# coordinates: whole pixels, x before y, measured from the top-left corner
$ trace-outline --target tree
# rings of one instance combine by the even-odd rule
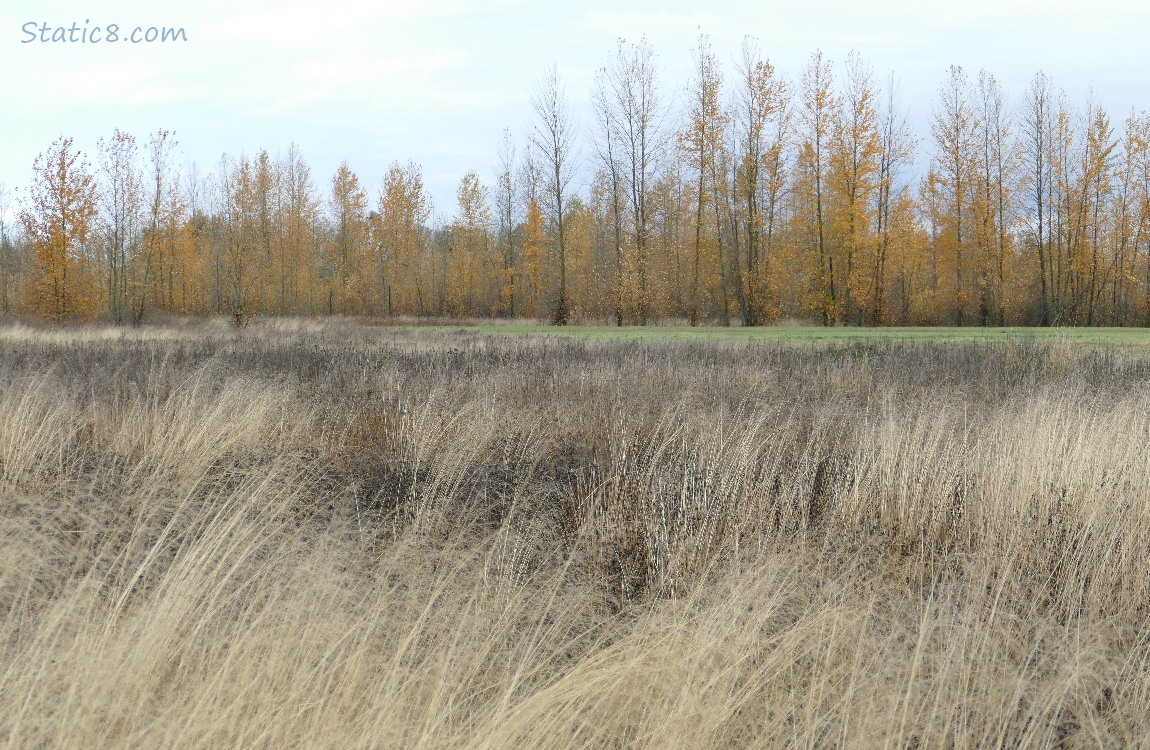
[[[876,263],[877,245],[874,229],[877,222],[873,214],[880,180],[882,144],[879,128],[879,116],[871,69],[853,52],[845,63],[839,111],[830,154],[830,191],[833,234],[832,257],[837,256],[841,275],[839,283],[844,318],[862,324],[870,278],[869,268]]]
[[[615,324],[621,327],[624,319],[623,310],[624,303],[623,200],[622,163],[620,151],[616,139],[615,111],[610,81],[606,67],[596,73],[593,99],[597,118],[598,132],[594,140],[596,153],[601,165],[601,171],[609,188],[608,206],[613,237],[612,247],[613,267],[612,293]]]
[[[1100,301],[1109,275],[1102,255],[1111,227],[1110,204],[1114,190],[1114,153],[1117,143],[1108,115],[1098,103],[1092,103],[1087,110],[1086,132],[1079,159],[1078,180],[1077,216],[1073,222],[1076,236],[1075,249],[1074,319],[1088,326],[1095,325]]]
[[[543,276],[543,265],[546,249],[546,238],[543,214],[537,201],[531,200],[527,207],[522,236],[521,268],[526,284],[524,291],[524,307],[528,310],[537,310],[544,289]]]
[[[649,246],[652,250],[651,277],[651,308],[664,315],[683,316],[687,311],[689,264],[685,262],[689,253],[686,240],[690,233],[688,205],[690,187],[684,179],[682,164],[677,160],[668,159],[650,189],[650,206],[651,224]]]
[[[537,80],[531,94],[531,105],[536,117],[533,140],[543,160],[547,175],[546,184],[552,211],[551,223],[554,227],[558,254],[558,291],[551,322],[557,325],[567,325],[569,316],[566,275],[567,270],[565,224],[565,199],[569,197],[569,187],[574,168],[575,130],[573,124],[573,116],[567,103],[565,90],[558,75],[557,65],[553,64]]]
[[[187,250],[191,263],[189,269],[189,281],[186,301],[189,309],[199,314],[219,312],[214,285],[218,278],[216,274],[216,255],[212,236],[218,231],[213,222],[211,208],[207,201],[212,189],[212,177],[200,175],[198,165],[193,161],[189,166],[186,178],[183,182],[183,200],[187,208],[187,220],[185,229],[187,242]]]
[[[453,253],[453,264],[450,270],[453,283],[451,296],[454,309],[458,312],[471,315],[479,313],[478,300],[489,301],[483,272],[493,268],[492,260],[489,256],[491,227],[493,222],[489,204],[489,189],[482,184],[474,171],[469,171],[462,178],[457,191],[458,210],[449,228]]]
[[[1137,114],[1131,113],[1126,120],[1116,179],[1114,214],[1114,233],[1110,263],[1113,280],[1110,301],[1110,325],[1122,325],[1134,317],[1137,278],[1136,265],[1137,249],[1143,229],[1143,213],[1140,209],[1143,204],[1139,176],[1140,166],[1145,162],[1147,149],[1150,144],[1150,118],[1145,113]]]
[[[359,313],[364,311],[363,296],[364,270],[368,237],[367,196],[356,175],[344,161],[332,179],[332,190],[330,205],[333,233],[329,255],[331,266],[332,286],[328,289],[328,313]]]
[[[1133,226],[1131,243],[1135,248],[1133,252],[1135,259],[1140,251],[1143,255],[1141,274],[1131,270],[1131,276],[1135,278],[1140,275],[1143,287],[1143,297],[1138,323],[1150,327],[1150,115],[1143,113],[1131,118],[1127,125],[1128,143],[1128,158],[1130,162],[1131,180],[1133,184]],[[1132,258],[1131,265],[1137,262]],[[1131,305],[1137,305],[1137,299]]]
[[[256,196],[252,166],[249,158],[241,157],[236,163],[224,156],[220,163],[217,187],[217,215],[220,226],[219,248],[216,254],[216,283],[217,309],[229,312],[237,326],[243,324],[250,315],[254,268],[251,255],[256,242],[255,218],[256,210]]]
[[[802,178],[803,205],[801,209],[805,216],[816,266],[815,276],[816,286],[811,305],[821,315],[824,325],[832,325],[840,322],[840,292],[835,283],[834,257],[830,254],[827,241],[826,192],[827,175],[829,168],[829,149],[839,106],[833,91],[833,79],[831,63],[819,51],[812,56],[802,76],[800,92],[799,120],[800,126],[799,164]]]
[[[1064,92],[1059,92],[1052,114],[1052,123],[1047,160],[1050,166],[1049,190],[1047,197],[1048,230],[1047,243],[1051,261],[1049,268],[1051,277],[1051,302],[1055,325],[1071,324],[1068,313],[1072,303],[1070,299],[1073,268],[1071,259],[1074,228],[1073,223],[1074,163],[1073,150],[1078,134],[1074,115]]]
[[[1048,202],[1050,171],[1048,160],[1051,139],[1053,98],[1049,78],[1040,70],[1031,81],[1019,118],[1021,125],[1022,152],[1026,160],[1026,175],[1027,197],[1034,222],[1032,240],[1038,262],[1039,294],[1039,322],[1043,327],[1052,323],[1049,274],[1052,268],[1047,255],[1047,226],[1048,216],[1044,214]]]
[[[776,76],[773,66],[760,58],[757,46],[748,38],[744,43],[736,96],[735,121],[738,154],[736,180],[741,205],[743,252],[736,247],[735,264],[742,284],[736,289],[743,325],[758,325],[773,314],[769,288],[771,258],[786,176],[784,154],[789,136],[788,87]]]
[[[897,83],[892,72],[887,85],[885,102],[880,115],[878,188],[876,198],[876,231],[878,235],[878,248],[871,293],[870,322],[880,324],[888,321],[890,316],[886,287],[888,279],[887,271],[891,258],[896,230],[895,224],[898,207],[908,208],[909,204],[906,185],[896,186],[900,171],[912,163],[915,145],[906,114],[902,109],[899,99]],[[904,311],[908,306],[908,295],[903,293]]]
[[[505,129],[498,147],[499,171],[497,176],[494,200],[498,217],[498,231],[501,263],[499,300],[492,313],[502,313],[512,318],[517,315],[516,289],[518,269],[516,234],[517,215],[516,156],[516,150],[509,130]]]
[[[721,104],[722,76],[717,59],[711,51],[709,39],[701,34],[695,53],[693,77],[688,89],[688,104],[687,123],[679,135],[679,143],[695,179],[695,193],[690,293],[687,312],[690,325],[698,325],[703,307],[703,298],[706,276],[705,265],[720,266],[720,247],[713,243],[715,238],[708,230],[712,225],[707,216],[708,205],[713,199],[716,163],[724,146],[723,138],[727,125],[727,116]]]
[[[1003,91],[994,77],[982,70],[977,83],[977,129],[976,133],[978,186],[974,193],[975,232],[978,251],[979,323],[986,326],[992,314],[996,312],[997,325],[1005,326],[1007,295],[1007,260],[1013,244],[1010,226],[1013,220],[1014,182],[1017,169],[1017,158],[1012,144],[1012,128]]]
[[[410,161],[405,168],[394,162],[385,175],[378,203],[375,244],[381,285],[378,293],[388,316],[395,311],[425,313],[427,303],[421,264],[428,237],[427,226],[431,218],[432,206],[423,186],[422,176],[417,165]]]
[[[280,174],[266,149],[261,149],[256,157],[254,165],[254,183],[257,217],[257,247],[254,255],[257,268],[259,295],[262,312],[271,312],[282,309],[276,275],[278,248],[282,241],[282,228],[278,220],[280,192]]]
[[[53,142],[47,152],[39,154],[33,164],[33,181],[20,217],[34,256],[30,308],[51,320],[58,321],[89,316],[93,306],[90,272],[94,223],[97,215],[97,193],[95,181],[82,154],[74,149],[72,138],[60,138]]]
[[[138,248],[142,229],[143,211],[142,201],[143,177],[138,163],[139,155],[135,137],[116,128],[109,140],[99,140],[99,157],[102,181],[100,193],[101,225],[104,236],[105,281],[108,307],[112,323],[119,325],[127,320],[129,260]]]
[[[567,203],[565,223],[567,244],[569,310],[572,316],[578,318],[601,317],[602,290],[609,287],[609,278],[603,278],[602,271],[610,266],[596,265],[595,238],[596,217],[591,208],[577,193]]]
[[[179,225],[184,208],[180,196],[178,181],[172,165],[173,152],[178,143],[171,131],[159,130],[150,137],[147,148],[150,168],[146,223],[142,240],[142,254],[139,276],[135,284],[135,299],[133,305],[133,321],[142,324],[149,299],[159,306],[170,301],[170,294],[164,295],[166,281],[170,292],[172,262],[171,253],[175,250],[172,240],[173,230]]]
[[[627,198],[634,254],[633,263],[635,277],[632,305],[636,322],[645,326],[650,312],[650,276],[648,250],[650,187],[654,182],[664,154],[665,145],[662,97],[658,83],[653,49],[645,37],[629,46],[621,39],[615,55],[601,74],[596,98],[599,102],[601,125],[607,129],[602,138],[606,142],[607,160],[612,171],[615,189],[623,188]]]
[[[277,168],[282,178],[278,182],[284,194],[280,200],[282,232],[279,248],[277,270],[279,308],[284,312],[298,312],[315,309],[314,290],[318,282],[317,255],[314,250],[317,244],[316,228],[320,207],[311,178],[311,171],[296,144],[292,143]]]
[[[9,292],[11,281],[12,270],[11,266],[12,244],[9,232],[8,215],[11,205],[11,194],[6,185],[0,182],[0,314],[6,315],[10,313],[11,307]]]
[[[973,179],[975,134],[980,126],[970,99],[969,83],[965,71],[959,66],[951,65],[946,80],[939,90],[939,99],[932,115],[931,132],[935,144],[934,169],[946,208],[940,243],[935,248],[935,253],[945,256],[947,262],[953,269],[953,286],[948,288],[946,297],[951,300],[951,318],[960,326],[967,321],[967,308],[970,296],[967,286],[968,236],[967,225],[970,221],[970,192]]]

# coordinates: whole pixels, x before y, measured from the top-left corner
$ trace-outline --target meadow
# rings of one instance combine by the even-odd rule
[[[600,748],[1145,747],[1150,743],[1150,343],[1137,331],[882,332],[635,330],[363,326],[351,321],[263,320],[238,329],[217,321],[138,328],[0,326],[0,747]]]

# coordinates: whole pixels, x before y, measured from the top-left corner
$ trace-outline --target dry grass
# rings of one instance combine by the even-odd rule
[[[532,339],[285,321],[232,330],[223,323],[133,331],[0,328],[0,747],[653,747],[1109,747],[1150,745],[1150,352],[1053,341],[730,343]]]

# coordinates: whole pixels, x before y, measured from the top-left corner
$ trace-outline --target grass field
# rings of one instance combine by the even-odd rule
[[[952,341],[1000,341],[1017,339],[1030,341],[1083,342],[1106,344],[1150,345],[1150,329],[1138,328],[932,327],[895,327],[883,328],[800,326],[729,327],[672,325],[632,326],[621,327],[576,325],[561,327],[544,325],[478,324],[462,328],[455,326],[434,326],[433,329],[446,331],[473,330],[485,333],[513,336],[535,335],[564,336],[587,339],[637,340],[736,341],[880,341],[903,340]]]
[[[258,321],[239,331],[219,322],[137,329],[0,327],[0,747],[701,748],[1146,747],[1150,739],[1150,353],[1136,331],[1009,332],[825,329],[709,330],[371,327],[346,322]]]

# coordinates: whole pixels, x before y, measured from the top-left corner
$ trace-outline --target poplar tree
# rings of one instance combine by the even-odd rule
[[[939,90],[939,98],[932,114],[931,131],[935,146],[933,169],[946,209],[940,244],[936,245],[935,252],[943,257],[952,270],[952,284],[946,285],[943,297],[948,300],[949,316],[956,324],[963,325],[967,320],[967,310],[971,296],[968,281],[969,246],[971,241],[968,225],[971,220],[970,195],[973,179],[975,135],[979,125],[971,98],[968,78],[962,67],[953,65],[948,68],[947,79]]]
[[[867,302],[871,266],[877,262],[875,200],[881,177],[881,158],[882,148],[876,90],[871,69],[856,53],[851,53],[844,66],[839,109],[831,151],[829,189],[834,240],[830,251],[839,259],[839,285],[844,319],[861,325]]]
[[[499,284],[500,291],[498,304],[492,312],[514,318],[517,314],[517,283],[518,267],[516,235],[518,194],[515,176],[517,167],[516,158],[516,149],[509,130],[505,129],[498,146],[499,171],[497,175],[494,197],[496,209],[501,262]]]
[[[721,272],[720,249],[713,231],[713,224],[708,217],[708,209],[714,198],[715,165],[724,146],[724,136],[727,126],[727,115],[722,106],[722,75],[717,58],[711,50],[709,39],[701,34],[695,51],[692,78],[688,86],[688,100],[687,121],[679,135],[680,148],[687,161],[687,168],[695,179],[691,276],[687,315],[691,325],[698,325],[705,306],[704,297],[708,284],[708,267]]]
[[[631,305],[635,321],[641,325],[646,325],[651,312],[649,240],[651,190],[666,152],[665,113],[653,49],[645,37],[630,45],[621,39],[613,57],[601,74],[598,95],[602,126],[607,129],[602,138],[607,143],[608,163],[613,172],[614,190],[624,193],[630,221],[635,279],[631,296]]]
[[[54,322],[89,316],[94,304],[90,272],[94,226],[97,215],[97,185],[81,152],[74,149],[72,138],[61,138],[54,141],[47,151],[37,156],[33,165],[33,180],[20,217],[33,254],[32,279],[29,288],[29,307]]]
[[[328,312],[346,314],[364,312],[363,287],[368,236],[367,195],[357,176],[344,161],[333,176],[330,203],[331,218],[333,230],[329,254],[331,269],[331,285],[328,298]]]
[[[806,225],[814,262],[814,289],[810,305],[821,317],[824,325],[838,324],[841,316],[841,289],[836,286],[835,260],[828,245],[827,198],[826,191],[831,143],[838,110],[838,103],[833,90],[833,74],[831,64],[818,50],[810,59],[801,79],[798,116],[799,126],[799,155],[802,203],[800,211]]]
[[[741,252],[736,245],[735,259],[742,284],[736,291],[743,325],[759,325],[773,314],[769,288],[773,246],[785,175],[784,154],[789,136],[788,87],[776,74],[773,65],[761,58],[757,45],[747,38],[744,42],[734,113],[738,155],[735,181],[739,195],[742,244]]]
[[[575,129],[573,115],[568,104],[565,89],[559,77],[557,65],[552,64],[537,80],[531,94],[531,105],[535,115],[535,125],[532,136],[535,146],[543,161],[557,253],[558,288],[551,320],[555,325],[566,325],[569,321],[569,304],[567,288],[567,266],[565,224],[565,206],[570,197],[570,184],[574,172],[575,150]]]
[[[128,283],[129,261],[138,249],[143,221],[142,191],[143,187],[136,137],[116,128],[108,140],[99,140],[99,157],[101,182],[100,197],[100,224],[104,235],[103,250],[108,311],[112,322],[118,326],[128,319]]]

